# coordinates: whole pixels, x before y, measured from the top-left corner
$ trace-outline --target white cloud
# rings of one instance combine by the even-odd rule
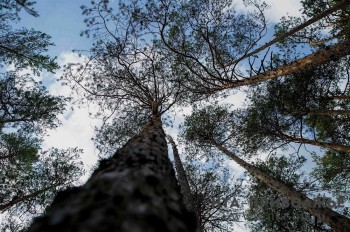
[[[93,142],[91,140],[94,134],[94,127],[101,124],[100,120],[91,118],[89,113],[95,114],[97,107],[93,104],[89,104],[89,107],[80,107],[69,105],[66,112],[62,115],[58,116],[62,124],[62,125],[55,129],[48,131],[44,139],[43,146],[44,149],[55,147],[62,149],[73,147],[77,147],[83,149],[84,153],[81,157],[87,169],[96,164],[98,157],[95,150]],[[56,81],[47,88],[51,94],[55,95],[72,96],[76,99],[80,96],[73,95],[70,87],[66,86],[62,86],[60,82]],[[58,63],[62,68],[64,64],[81,62],[85,59],[72,52],[62,52],[58,58]],[[64,72],[60,69],[54,76],[57,81]],[[70,109],[74,106],[74,110]],[[84,179],[88,177],[85,176]]]
[[[269,4],[269,9],[266,10],[265,16],[268,21],[268,23],[272,23],[274,24],[279,22],[281,18],[282,17],[287,15],[294,16],[300,16],[301,14],[300,10],[302,6],[299,0],[265,0],[268,6]],[[247,7],[245,7],[242,1],[236,1],[235,6],[240,10],[245,11],[249,11],[255,9],[251,6]]]
[[[47,136],[45,136],[44,147],[56,147],[62,149],[70,147],[78,147],[84,149],[84,153],[83,158],[84,163],[88,165],[92,165],[96,162],[97,158],[91,138],[93,137],[94,131],[94,126],[98,125],[99,121],[89,118],[89,112],[87,108],[80,108],[69,112],[71,114],[69,118],[65,118],[63,115],[59,117],[62,123],[62,125],[56,129],[48,131]]]
[[[268,20],[272,23],[277,23],[281,18],[282,17],[287,15],[294,16],[300,16],[301,14],[300,10],[302,7],[300,1],[296,0],[265,0],[265,1],[270,7],[267,11],[266,15]]]
[[[56,72],[54,75],[56,81],[50,86],[49,89],[50,93],[54,95],[62,95],[67,97],[71,95],[72,93],[71,88],[67,86],[62,86],[60,82],[56,80],[59,80],[63,74],[63,66],[70,63],[81,63],[84,61],[85,57],[82,56],[80,57],[75,53],[68,51],[63,51],[59,56],[57,60],[58,65],[62,68]],[[80,96],[75,96],[78,97]]]

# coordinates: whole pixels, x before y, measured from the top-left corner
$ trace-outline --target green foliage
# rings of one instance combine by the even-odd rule
[[[57,191],[71,185],[75,184],[84,172],[82,164],[79,158],[82,151],[75,148],[63,150],[52,148],[45,151],[41,149],[42,137],[47,129],[56,128],[59,124],[57,116],[63,113],[68,99],[61,96],[51,96],[41,82],[36,82],[29,74],[19,75],[19,73],[29,69],[38,76],[42,70],[52,72],[59,67],[55,60],[44,54],[53,43],[49,41],[51,37],[37,30],[24,28],[20,29],[13,29],[13,24],[20,19],[19,12],[23,10],[35,17],[39,14],[33,9],[34,1],[26,0],[1,0],[0,5],[0,68],[11,68],[15,70],[0,74],[0,161],[1,165],[0,176],[0,209],[2,218],[1,227],[2,231],[18,231],[23,230],[33,217],[41,213],[52,200]]]
[[[200,144],[212,145],[213,141],[220,143],[223,143],[230,139],[232,135],[232,131],[236,123],[233,120],[232,113],[229,112],[228,107],[222,106],[210,106],[200,109],[195,109],[193,113],[185,118],[183,129],[184,138],[189,141],[196,142]]]
[[[59,67],[55,62],[55,60],[46,55],[41,55],[41,53],[47,52],[47,47],[54,45],[50,41],[51,37],[41,32],[31,29],[27,29],[13,30],[7,25],[2,25],[0,22],[0,62],[8,65],[13,64],[17,68],[21,69],[26,68],[31,68],[35,74],[39,75],[39,71],[46,70],[52,72]],[[4,67],[2,64],[0,67]]]
[[[349,159],[345,158],[348,154],[342,152],[328,151],[322,156],[318,156],[314,155],[314,162],[317,164],[313,171],[313,176],[321,181],[324,187],[328,189],[336,195],[341,196],[349,196],[350,190],[350,163]]]
[[[4,0],[0,2],[1,16],[4,20],[15,21],[20,19],[18,14],[22,9],[26,11],[29,14],[36,17],[38,16],[38,14],[33,7],[35,3],[34,1],[26,0]]]
[[[148,116],[146,111],[138,111],[136,110],[128,112],[124,115],[119,115],[119,117],[113,118],[109,123],[105,122],[100,128],[96,128],[96,135],[94,139],[95,144],[100,153],[99,156],[102,157],[111,157],[115,153],[117,149],[123,146],[129,139],[138,134],[143,127],[147,121]]]
[[[235,180],[231,173],[226,169],[223,168],[224,164],[215,163],[210,167],[206,167],[205,165],[201,164],[194,159],[190,159],[185,163],[185,167],[187,174],[196,209],[199,215],[202,231],[224,232],[233,231],[233,225],[242,219],[243,205],[241,200],[245,190],[240,180]]]
[[[30,14],[34,16],[38,16],[38,13],[33,8],[34,1],[24,0],[5,0],[0,3],[1,14],[0,15],[0,67],[6,65],[13,64],[17,69],[30,68],[38,75],[40,71],[45,70],[52,72],[59,67],[58,66],[54,59],[42,54],[43,53],[47,52],[49,46],[54,45],[50,41],[51,37],[44,33],[30,29],[25,28],[19,29],[13,29],[10,23],[20,19],[18,15],[21,9],[23,9]]]
[[[51,96],[45,88],[33,80],[29,75],[19,76],[14,72],[6,72],[0,82],[0,122],[3,128],[20,128],[24,131],[42,133],[45,129],[57,127],[58,123],[57,115],[61,114],[65,108],[65,102],[69,99],[59,96]]]
[[[53,198],[58,191],[66,188],[75,185],[79,179],[84,174],[83,163],[78,159],[83,151],[76,148],[63,150],[52,148],[46,151],[39,150],[39,145],[36,140],[32,140],[28,139],[21,144],[13,145],[13,147],[6,143],[7,149],[12,150],[17,149],[18,153],[9,159],[1,160],[2,168],[0,172],[0,211],[5,212],[3,215],[2,227],[10,226],[7,221],[27,224],[32,217],[40,215],[47,205],[50,204]],[[30,151],[34,157],[29,160]]]
[[[328,18],[328,22],[331,22],[332,28],[332,32],[335,33],[345,32],[344,34],[346,37],[348,33],[350,28],[350,24],[348,19],[350,15],[350,6],[346,6],[348,7],[344,7],[339,11]],[[310,0],[302,0],[301,2],[303,6],[303,14],[307,15],[308,17],[312,17],[313,15],[321,13],[325,9],[331,7],[340,2],[342,1],[340,0],[318,0],[314,1]]]
[[[316,228],[326,228],[325,225],[319,224],[310,214],[299,207],[294,207],[289,204],[283,204],[284,196],[269,187],[252,176],[252,182],[250,188],[250,206],[247,212],[247,218],[251,231],[262,231],[266,232],[271,231],[299,231],[301,232],[312,231]],[[256,164],[260,169],[279,180],[295,188],[301,192],[305,192],[316,187],[312,184],[305,178],[305,174],[300,169],[306,160],[304,157],[292,157],[288,158],[284,156],[276,156],[272,156],[264,162],[260,161]],[[275,200],[277,203],[273,204]]]
[[[329,138],[335,137],[332,135],[336,135],[337,127],[337,125],[335,123],[334,117],[325,115],[310,115],[312,116],[308,116],[305,121],[308,125],[310,125],[317,130],[317,134],[319,139],[323,140],[327,140]],[[336,140],[336,138],[333,139]]]
[[[21,163],[24,165],[29,167],[32,163],[37,161],[38,157],[38,152],[40,144],[40,140],[36,138],[30,137],[26,134],[12,133],[6,134],[1,134],[0,141],[0,158],[2,165],[16,165],[16,163]]]
[[[345,100],[338,100],[337,97],[348,96],[348,91],[344,83],[347,83],[348,73],[349,68],[348,63],[348,57],[343,59],[326,63],[317,67],[302,70],[286,77],[280,78],[266,82],[262,85],[250,88],[249,93],[249,98],[250,102],[247,109],[241,111],[241,124],[236,128],[240,131],[238,141],[247,153],[254,153],[259,150],[266,151],[285,145],[300,138],[335,144],[348,145],[350,141],[348,136],[350,127],[349,122],[349,101]]]
[[[126,54],[140,54],[142,48],[152,47],[154,43],[165,52],[172,65],[182,70],[181,74],[172,78],[186,87],[194,97],[200,99],[209,94],[207,88],[215,89],[222,84],[236,80],[242,74],[235,64],[230,67],[230,62],[240,60],[264,35],[266,24],[265,18],[263,14],[267,6],[257,1],[244,1],[250,13],[244,13],[236,8],[232,1],[225,0],[211,1],[202,0],[180,1],[162,1],[148,0],[146,1],[119,1],[120,4],[102,1],[95,2],[89,6],[82,6],[83,13],[86,17],[85,22],[88,29],[81,34],[96,39],[94,51],[103,51],[96,46],[100,44],[108,44],[109,51],[119,55]],[[133,48],[124,45],[133,43],[139,41]],[[108,40],[113,43],[104,43]]]
[[[349,22],[350,8],[349,6],[343,6],[338,10],[319,20],[297,32],[277,44],[281,56],[282,54],[287,62],[297,58],[302,53],[306,54],[313,51],[325,48],[330,44],[346,39],[348,37],[350,26]],[[275,35],[277,36],[282,34],[297,26],[311,18],[316,16],[319,14],[341,2],[341,0],[315,0],[317,1],[309,0],[302,0],[301,2],[303,6],[301,17],[284,16],[281,20],[275,27]],[[330,32],[325,34],[324,31]]]

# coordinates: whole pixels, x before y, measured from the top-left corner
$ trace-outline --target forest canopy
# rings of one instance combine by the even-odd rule
[[[0,81],[0,139],[3,188],[0,193],[0,208],[9,221],[3,225],[4,231],[20,231],[18,222],[22,220],[29,224],[28,231],[231,231],[240,226],[249,231],[349,231],[350,141],[350,72],[349,59],[350,47],[349,32],[350,2],[345,0],[300,0],[302,7],[300,16],[285,16],[271,28],[268,19],[268,4],[258,0],[244,0],[238,5],[229,0],[199,0],[177,1],[168,0],[94,1],[80,7],[86,28],[80,35],[91,42],[89,49],[74,52],[83,59],[59,67],[54,58],[46,55],[53,43],[50,36],[34,29],[15,29],[12,24],[20,19],[20,11],[35,17],[40,17],[32,1],[7,0],[0,4],[2,21],[0,25],[0,55],[3,72]],[[93,117],[101,119],[101,126],[96,127],[93,141],[100,157],[99,163],[85,184],[73,187],[84,172],[80,159],[82,150],[77,148],[42,150],[41,146],[46,131],[60,126],[59,115],[64,113],[71,100],[78,106],[95,108]],[[57,71],[63,72],[60,82],[69,88],[76,99],[53,95],[31,75]],[[245,98],[243,104],[235,100],[239,95]],[[14,70],[6,71],[8,65],[14,66]],[[23,219],[15,214],[27,215]],[[23,76],[23,70],[31,70]]]

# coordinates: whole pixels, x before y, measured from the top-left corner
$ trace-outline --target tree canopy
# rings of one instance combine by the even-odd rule
[[[333,229],[346,232],[350,226],[350,221],[346,212],[330,207],[317,207],[318,201],[309,188],[317,186],[318,191],[340,196],[339,192],[348,193],[349,185],[348,155],[350,151],[349,136],[349,96],[349,1],[302,0],[302,17],[285,17],[276,25],[274,38],[268,39],[269,30],[266,16],[267,4],[257,0],[244,0],[242,8],[227,0],[195,0],[183,1],[161,0],[110,1],[100,0],[81,7],[87,29],[80,34],[91,39],[93,43],[90,50],[77,52],[84,57],[84,62],[68,64],[64,69],[63,82],[79,94],[83,103],[95,103],[99,106],[95,116],[102,118],[103,126],[96,129],[95,144],[104,158],[87,183],[82,187],[65,191],[58,196],[45,215],[35,221],[30,231],[56,228],[50,221],[57,214],[64,214],[57,223],[68,228],[67,220],[78,229],[79,220],[86,222],[80,229],[95,229],[102,225],[126,230],[125,223],[130,223],[130,215],[147,215],[156,219],[158,210],[171,217],[174,228],[192,228],[179,212],[192,212],[182,206],[175,177],[167,155],[163,125],[172,108],[192,105],[192,114],[186,117],[182,130],[183,141],[199,156],[216,159],[225,155],[246,170],[251,176],[249,190],[256,198],[270,196],[286,199],[292,204],[285,208],[259,206],[248,210],[251,230],[305,231]],[[57,115],[63,112],[67,98],[52,96],[28,75],[22,77],[16,71],[5,73],[0,81],[1,100],[0,117],[2,146],[0,160],[7,164],[11,171],[5,171],[6,180],[18,179],[19,183],[28,176],[34,176],[43,182],[26,192],[13,192],[5,198],[4,208],[18,200],[33,196],[50,187],[50,194],[54,194],[58,183],[65,186],[79,175],[79,165],[73,161],[79,149],[40,151],[41,137],[45,130],[58,126]],[[44,54],[52,44],[49,36],[44,33],[26,29],[13,30],[8,20],[19,20],[18,13],[22,8],[33,16],[38,16],[31,1],[7,1],[2,3],[5,10],[0,28],[3,32],[0,41],[0,57],[5,66],[12,64],[16,70],[30,69],[37,74],[44,70],[52,72],[58,67],[54,60]],[[236,190],[226,186],[213,172],[202,172],[193,163],[187,166],[197,211],[207,212],[196,217],[204,230],[225,231],[226,227],[234,223],[229,212],[221,207],[211,208],[204,204],[210,197],[229,195]],[[219,95],[228,96],[233,88],[239,92],[241,87],[246,87],[246,106],[234,110],[232,105],[210,101]],[[47,170],[42,164],[45,153],[55,157],[46,177],[38,177]],[[307,174],[299,171],[307,160],[313,162],[315,168]],[[135,199],[145,209],[138,211],[125,207]],[[303,179],[304,175],[320,178],[315,185],[308,180]],[[109,217],[102,217],[102,212],[119,212]],[[283,215],[291,220],[270,219],[271,213],[274,218]],[[141,225],[152,226],[142,218],[135,228]],[[266,156],[265,162],[257,162],[257,156]],[[111,175],[121,183],[119,187],[110,179]],[[162,228],[167,228],[164,217],[160,217]],[[18,174],[17,163],[25,171]],[[289,153],[291,148],[296,150],[294,157]],[[312,156],[308,149],[317,150]],[[6,133],[10,127],[15,133]],[[93,211],[88,215],[84,214],[85,210]],[[85,202],[91,195],[94,200]],[[113,200],[116,208],[108,203]],[[178,172],[178,183],[182,183]]]

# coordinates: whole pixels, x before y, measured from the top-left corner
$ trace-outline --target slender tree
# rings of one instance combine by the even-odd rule
[[[178,150],[174,140],[173,139],[170,135],[166,135],[171,145],[173,153],[175,165],[175,169],[177,174],[179,183],[181,190],[181,195],[182,193],[184,199],[184,203],[186,207],[189,211],[195,212],[195,208],[193,200],[193,197],[190,188],[187,178],[186,172],[180,158]]]
[[[221,232],[232,231],[234,224],[242,220],[243,215],[242,202],[241,202],[244,189],[241,180],[235,180],[222,162],[212,160],[210,163],[211,167],[209,168],[199,162],[198,158],[198,153],[188,155],[185,162],[182,162],[176,145],[172,138],[168,134],[167,136],[173,150],[174,160],[174,164],[178,179],[181,188],[181,192],[184,198],[185,205],[192,211],[196,211],[197,222],[199,226],[199,231],[214,231]]]
[[[252,176],[250,188],[250,196],[249,200],[250,204],[247,214],[247,220],[252,231],[326,231],[330,231],[328,227],[300,207],[293,207],[284,196],[256,178]],[[279,180],[284,182],[288,185],[295,186],[296,189],[301,192],[312,194],[318,187],[314,182],[314,180],[310,180],[300,169],[306,160],[304,157],[300,156],[292,155],[288,157],[279,155],[280,156],[275,155],[269,157],[265,162],[259,161],[256,164],[257,167]]]
[[[205,109],[197,114],[196,112],[185,121],[185,136],[188,140],[193,141],[199,144],[205,144],[215,147],[248,171],[252,175],[286,197],[292,204],[296,204],[320,220],[338,231],[347,231],[350,227],[350,219],[328,208],[318,208],[316,203],[306,195],[298,191],[292,186],[286,184],[253,165],[245,161],[233,152],[227,149],[224,145],[230,142],[233,131],[228,131],[229,128],[225,128],[230,122],[231,118],[227,112],[227,109],[218,107],[216,111],[212,106],[210,110]],[[204,132],[203,128],[207,128]]]
[[[222,173],[217,171],[222,169],[218,161],[210,163],[214,167],[208,168],[198,164],[198,157],[192,155],[186,161],[182,161],[175,142],[170,142],[173,151],[174,159],[174,166],[177,173],[177,177],[180,187],[180,191],[183,197],[185,205],[190,211],[195,212],[197,219],[198,226],[197,230],[202,231],[232,231],[233,225],[242,219],[243,212],[241,206],[240,198],[244,189],[240,181],[234,181],[227,177],[229,173],[226,171]],[[95,140],[100,148],[101,156],[106,156],[102,153],[110,154],[110,151],[119,147],[119,142],[127,140],[134,135],[140,130],[138,125],[143,121],[142,117],[139,117],[131,113],[128,117],[117,118],[113,119],[111,124],[106,124],[99,130]],[[167,134],[168,141],[170,140]]]
[[[292,28],[289,28],[284,25],[282,26],[277,25],[277,30],[276,37],[262,46],[252,51],[240,58],[242,60],[251,56],[257,54],[267,48],[277,43],[281,43],[290,36],[295,37],[297,33],[305,29],[309,26],[318,21],[318,23],[326,18],[330,17],[334,13],[340,10],[345,7],[348,7],[349,3],[345,0],[340,1],[333,5],[323,9],[313,14],[308,14],[306,11],[311,8],[304,3],[307,1],[301,1],[304,5],[304,13],[310,18]],[[338,35],[322,41],[327,41],[332,40],[338,36],[343,35],[342,33],[338,32]],[[321,42],[312,42],[314,44]],[[310,38],[311,42],[313,40]],[[237,61],[231,63],[239,62]],[[282,27],[284,30],[283,32]]]

